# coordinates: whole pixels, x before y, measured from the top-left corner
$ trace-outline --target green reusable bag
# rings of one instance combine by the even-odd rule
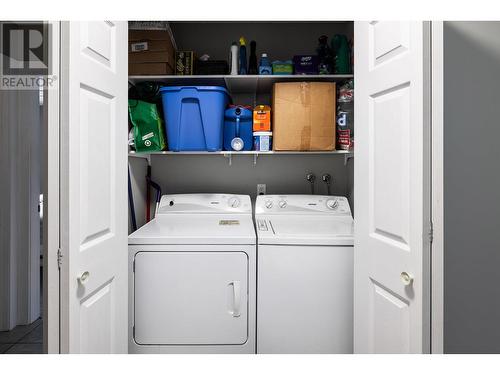
[[[130,121],[133,127],[132,132],[133,132],[135,148],[137,152],[151,152],[164,150],[166,146],[164,128],[159,114],[157,109],[156,104],[129,98],[128,103]]]

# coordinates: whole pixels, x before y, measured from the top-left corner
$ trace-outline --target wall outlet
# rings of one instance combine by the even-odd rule
[[[257,195],[265,195],[266,193],[266,184],[257,184]]]

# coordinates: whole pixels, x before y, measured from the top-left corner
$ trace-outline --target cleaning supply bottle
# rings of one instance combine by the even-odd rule
[[[318,56],[319,62],[318,69],[320,74],[331,74],[333,69],[333,56],[332,51],[328,43],[328,39],[326,35],[321,35],[318,40],[319,43],[316,51]]]
[[[239,75],[246,75],[247,73],[247,59],[246,42],[245,38],[242,36],[239,41],[240,41],[239,58]]]
[[[250,43],[250,54],[249,59],[248,74],[254,75],[258,73],[257,61],[256,50],[256,42],[252,40]]]
[[[231,69],[230,74],[233,75],[238,75],[238,50],[239,48],[237,42],[233,42],[231,46],[230,58],[231,64]]]
[[[345,35],[337,34],[332,38],[331,44],[334,54],[334,72],[337,74],[348,74],[351,72],[350,51],[349,41]]]
[[[259,75],[271,75],[272,73],[272,67],[269,61],[266,53],[262,53],[260,61],[259,70]]]

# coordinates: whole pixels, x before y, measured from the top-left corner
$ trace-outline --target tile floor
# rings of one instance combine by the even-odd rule
[[[30,325],[16,326],[13,330],[4,332],[0,331],[0,354],[43,354],[43,321],[41,317]],[[43,312],[43,268],[40,266],[40,312]],[[42,258],[40,260],[41,264],[43,263]]]
[[[0,354],[43,354],[43,341],[42,343],[43,328],[42,319],[39,319],[29,325],[16,327],[12,330],[7,332],[0,332]]]

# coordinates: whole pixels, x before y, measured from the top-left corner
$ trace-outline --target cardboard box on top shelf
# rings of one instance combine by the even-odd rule
[[[129,70],[128,74],[131,76],[142,75],[172,75],[174,72],[173,67],[166,63],[129,63]]]
[[[144,51],[146,52],[130,53],[129,56],[129,63],[160,63],[158,62],[166,63],[173,67],[174,66],[174,62],[169,52],[163,51],[156,52]]]
[[[141,41],[129,41],[129,53],[146,52],[168,52],[172,55],[174,55],[175,51],[171,45],[170,41],[156,40],[143,40]]]
[[[336,87],[334,82],[288,82],[286,83],[276,83],[273,88],[272,108],[273,118],[273,149],[277,151],[330,151],[335,150],[336,95]]]
[[[134,75],[173,74],[175,63],[175,51],[176,53],[175,43],[169,30],[129,30],[129,74]]]

